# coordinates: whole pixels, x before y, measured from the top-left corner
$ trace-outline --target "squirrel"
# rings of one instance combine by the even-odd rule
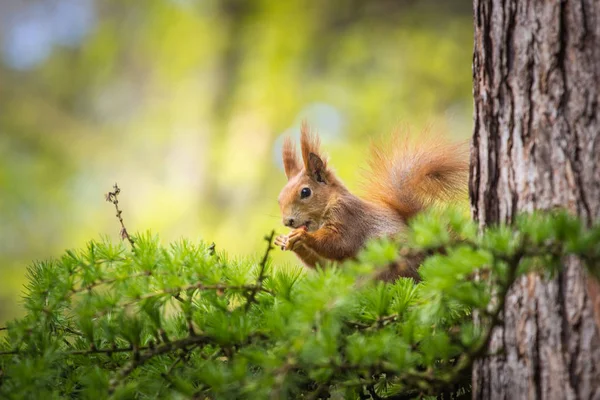
[[[469,166],[467,148],[464,143],[446,144],[438,140],[421,140],[419,144],[397,139],[384,150],[381,146],[373,146],[367,173],[368,179],[365,196],[359,197],[350,192],[336,175],[320,150],[320,139],[303,121],[300,140],[302,160],[297,157],[295,145],[289,137],[285,138],[282,150],[283,165],[288,182],[280,192],[278,199],[284,225],[292,229],[288,235],[279,235],[274,241],[282,250],[293,251],[307,267],[323,266],[330,261],[341,261],[354,258],[363,247],[368,239],[376,237],[396,237],[406,230],[408,220],[436,202],[455,200],[466,193]],[[408,260],[385,271],[379,279],[392,281],[399,276],[412,277],[418,281],[419,277],[416,271],[421,260]]]

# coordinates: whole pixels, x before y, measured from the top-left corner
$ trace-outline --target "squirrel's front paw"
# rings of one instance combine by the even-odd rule
[[[288,236],[286,235],[280,235],[276,237],[274,241],[274,244],[279,247],[283,250],[286,250],[286,248],[288,240]]]
[[[304,228],[300,228],[293,230],[287,237],[286,245],[286,249],[294,251],[299,245],[303,243],[306,238],[307,232]]]

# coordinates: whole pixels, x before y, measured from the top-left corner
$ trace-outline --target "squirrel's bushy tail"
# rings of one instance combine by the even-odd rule
[[[451,144],[427,135],[426,138],[411,139],[405,138],[394,138],[391,143],[381,146],[373,146],[371,157],[369,161],[370,170],[367,176],[367,198],[372,201],[385,204],[398,212],[404,219],[408,219],[425,208],[437,202],[452,201],[465,197],[467,192],[467,183],[469,167],[467,143],[459,143]]]

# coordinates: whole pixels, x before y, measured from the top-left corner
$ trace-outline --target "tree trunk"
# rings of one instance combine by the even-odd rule
[[[589,223],[600,220],[600,0],[512,0],[496,1],[474,0],[475,36],[473,65],[475,110],[470,189],[472,212],[481,227],[499,222],[511,222],[517,212],[564,207]],[[504,327],[494,331],[489,356],[476,364],[473,373],[473,397],[480,399],[600,399],[600,297],[597,282],[587,276],[576,259],[567,259],[563,272],[549,282],[532,275],[524,277],[516,283],[507,298],[504,315]]]

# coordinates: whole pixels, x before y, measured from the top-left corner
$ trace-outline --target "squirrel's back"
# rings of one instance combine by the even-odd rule
[[[396,135],[387,145],[373,146],[367,174],[366,199],[387,206],[399,214],[403,219],[407,220],[425,208],[437,202],[457,200],[466,197],[469,166],[467,143],[446,143],[442,139],[430,137],[411,139],[407,137],[400,138]]]

